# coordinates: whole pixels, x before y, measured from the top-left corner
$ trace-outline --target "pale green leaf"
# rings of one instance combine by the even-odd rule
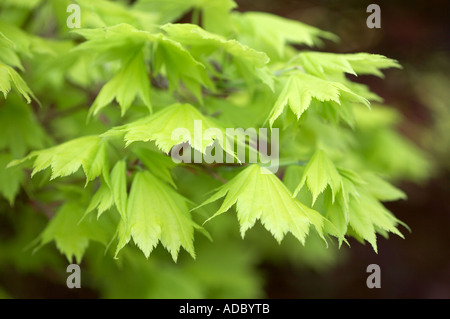
[[[402,191],[380,177],[374,174],[367,173],[363,175],[363,177],[367,184],[365,188],[370,194],[379,200],[384,201],[394,201],[400,199],[406,199],[406,194]]]
[[[31,90],[26,83],[16,71],[11,67],[7,65],[0,62],[0,92],[4,93],[5,100],[12,87],[10,83],[13,83],[16,90],[26,99],[27,103],[31,103],[31,97],[36,100],[37,100],[33,94]]]
[[[234,148],[225,137],[226,132],[211,119],[205,116],[190,104],[180,104],[178,103],[167,107],[156,113],[145,118],[111,130],[103,136],[123,135],[126,145],[136,142],[141,141],[145,142],[150,141],[155,141],[156,145],[165,153],[169,153],[172,147],[179,144],[187,142],[197,151],[204,153],[207,146],[213,145],[215,139],[220,135],[223,148],[228,153],[234,156]],[[217,135],[211,134],[207,134],[207,129],[218,129]],[[176,134],[179,129],[180,135]]]
[[[119,250],[128,240],[130,235],[147,258],[159,242],[171,253],[173,259],[176,261],[181,246],[193,257],[195,257],[193,242],[194,236],[194,228],[198,227],[191,219],[188,208],[186,199],[180,195],[168,185],[158,179],[147,171],[141,171],[136,174],[133,181],[128,202],[126,221],[122,226],[124,229],[119,232]]]
[[[292,64],[296,64],[298,63],[309,73],[313,75],[322,77],[332,75],[336,73],[346,73],[356,75],[360,75],[369,74],[383,77],[383,75],[380,70],[390,68],[399,68],[401,67],[396,60],[387,58],[381,55],[364,53],[346,54],[341,54],[321,52],[301,52],[296,58],[292,60]]]
[[[115,225],[114,220],[107,216],[103,216],[98,220],[89,216],[79,223],[84,213],[84,208],[82,204],[77,202],[72,201],[66,203],[58,209],[57,213],[55,214],[39,237],[40,241],[39,245],[37,249],[50,242],[55,241],[57,247],[67,258],[71,262],[74,256],[77,263],[80,263],[83,255],[91,240],[99,242],[105,245],[109,242],[113,235]]]
[[[173,187],[177,187],[176,186],[171,175],[171,171],[176,165],[172,159],[166,155],[148,149],[142,148],[137,148],[133,150],[133,151],[139,159],[147,168],[152,174],[164,181],[170,183]]]
[[[210,219],[215,217],[227,211],[235,204],[237,208],[237,215],[240,225],[241,236],[244,236],[246,231],[254,226],[256,221],[260,220],[264,227],[272,233],[276,240],[280,242],[287,233],[291,232],[303,245],[309,232],[310,225],[314,225],[317,231],[323,236],[323,231],[325,220],[320,214],[304,205],[295,199],[283,183],[272,173],[266,169],[255,164],[245,169],[230,181],[218,189],[216,193],[201,205],[202,206],[215,201],[225,196],[225,198],[220,208]]]
[[[24,171],[17,167],[7,168],[7,164],[12,160],[12,155],[5,153],[0,153],[0,194],[9,201],[11,207],[14,203],[14,200],[20,189],[20,186],[24,179]]]
[[[225,34],[230,29],[231,21],[230,11],[237,6],[234,0],[216,0],[212,1],[208,0],[199,0],[199,6],[202,10],[202,23],[205,29],[211,32],[221,34]]]
[[[106,152],[104,143],[100,137],[96,136],[86,136],[72,140],[51,148],[32,152],[25,158],[11,162],[9,166],[17,165],[27,160],[35,158],[34,162],[32,175],[33,175],[51,166],[52,172],[51,179],[67,176],[76,172],[81,166],[86,175],[87,183],[101,174],[104,166],[107,165],[105,152]]]
[[[137,2],[136,7],[137,9],[144,10],[148,12],[155,12],[158,17],[158,23],[162,24],[170,22],[174,22],[180,18],[197,4],[200,0],[141,0]]]
[[[369,106],[369,101],[362,97],[354,93],[344,85],[340,83],[326,80],[300,72],[297,72],[289,77],[274,106],[269,117],[270,126],[272,126],[274,122],[281,114],[287,105],[289,106],[298,119],[304,111],[308,109],[313,98],[319,101],[332,101],[336,103],[336,108],[340,105],[342,100],[352,101],[362,103]]]
[[[100,188],[96,192],[93,196],[87,209],[86,208],[85,216],[95,209],[97,208],[97,216],[98,218],[107,210],[111,208],[114,203],[114,198],[112,193],[106,182],[102,181]]]
[[[293,195],[296,196],[302,187],[306,184],[312,193],[314,203],[319,195],[323,192],[328,185],[330,186],[333,196],[333,202],[336,195],[339,191],[341,189],[342,179],[334,164],[327,156],[324,151],[318,150],[313,156],[306,167],[302,178]]]
[[[235,40],[228,40],[221,36],[208,32],[196,25],[190,24],[168,24],[161,27],[166,33],[167,31],[169,37],[181,43],[186,46],[189,46],[191,51],[195,49],[202,54],[210,54],[211,52],[220,48],[231,55],[235,58],[240,59],[257,67],[262,67],[269,62],[268,56],[264,53],[253,49]]]
[[[276,55],[284,58],[287,44],[304,44],[310,46],[314,46],[322,44],[322,39],[336,40],[338,38],[331,33],[318,29],[295,20],[291,20],[271,14],[262,12],[248,12],[244,13],[235,13],[233,16],[233,22],[237,28],[238,36],[247,44],[256,49],[269,53],[269,56]]]
[[[127,204],[127,169],[125,161],[122,160],[117,162],[112,171],[110,177],[112,192],[115,204],[122,218],[124,218],[126,214]]]
[[[136,97],[139,97],[149,109],[151,113],[150,90],[150,82],[142,52],[138,51],[135,56],[125,63],[109,82],[105,84],[97,96],[91,108],[90,112],[94,115],[98,114],[103,108],[112,102],[115,97],[121,108],[122,117],[132,104]]]
[[[210,88],[213,88],[213,84],[210,78],[208,77],[205,66],[193,58],[189,51],[182,46],[179,42],[173,40],[162,34],[158,34],[153,37],[157,43],[154,55],[154,66],[156,74],[164,71],[163,74],[168,78],[170,88],[180,90],[180,80],[188,90],[200,101],[202,101],[202,94],[201,90],[202,86]]]

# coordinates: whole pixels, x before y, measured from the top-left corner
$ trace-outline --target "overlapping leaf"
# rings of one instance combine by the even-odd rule
[[[168,185],[164,183],[147,171],[141,171],[136,174],[134,178],[129,197],[126,216],[121,222],[119,230],[119,243],[116,254],[132,238],[137,245],[143,252],[147,258],[159,242],[171,253],[173,258],[176,262],[180,248],[183,247],[191,256],[195,258],[194,246],[193,247],[194,229],[201,229],[201,227],[194,223],[190,216],[186,199],[180,195]]]
[[[81,166],[86,176],[87,183],[99,176],[107,165],[106,146],[105,142],[99,136],[85,136],[67,142],[51,148],[32,152],[25,158],[11,162],[8,166],[13,166],[34,158],[33,170],[32,175],[33,175],[51,166],[52,173],[51,179],[67,176],[76,172]]]
[[[17,95],[11,95],[8,98],[0,108],[0,126],[1,130],[0,139],[0,149],[7,149],[9,153],[11,153],[13,157],[22,157],[30,150],[43,147],[46,139],[46,135],[40,126],[36,117],[33,113],[31,106],[26,104],[22,98]]]
[[[105,84],[97,96],[90,110],[91,114],[96,115],[102,109],[113,101],[115,98],[121,107],[121,112],[123,116],[129,108],[138,95],[140,98],[149,109],[151,113],[150,90],[150,83],[146,68],[145,62],[141,51],[138,51],[135,56],[130,58],[114,76],[110,81]]]
[[[253,81],[258,78],[269,86],[273,91],[273,75],[265,65],[271,60],[264,52],[257,51],[233,39],[229,40],[221,36],[206,31],[198,26],[191,24],[167,24],[161,28],[168,33],[169,37],[181,43],[186,47],[188,47],[193,56],[207,63],[210,59],[205,58],[215,53],[228,53],[233,59],[234,64],[240,75],[249,82]],[[209,68],[214,72],[214,67]],[[225,74],[217,74],[222,77]],[[219,56],[218,60],[224,59]]]
[[[325,189],[329,185],[332,191],[333,197],[338,193],[341,188],[342,180],[340,175],[332,162],[322,150],[318,150],[313,156],[306,167],[302,178],[293,195],[296,196],[302,187],[307,184],[313,196],[313,205],[317,198]]]
[[[32,96],[36,100],[31,90],[26,83],[18,73],[11,67],[7,65],[0,62],[0,92],[4,93],[5,100],[12,87],[12,84],[14,84],[14,88],[26,99],[27,103],[30,103]]]
[[[180,89],[180,81],[184,84],[189,91],[200,101],[202,101],[202,94],[201,90],[202,86],[210,88],[213,88],[213,84],[211,80],[207,75],[205,66],[194,59],[188,50],[183,47],[180,43],[160,34],[154,36],[157,45],[154,54],[155,61],[154,66],[156,73],[162,72],[164,66],[164,74],[168,77],[169,85],[172,89]]]
[[[379,233],[384,235],[390,232],[403,237],[396,227],[404,224],[396,218],[381,204],[380,200],[395,200],[404,198],[404,194],[392,185],[373,174],[368,172],[360,175],[349,169],[336,168],[323,151],[317,151],[306,167],[290,166],[285,174],[285,184],[292,188],[298,184],[294,194],[298,198],[306,198],[302,187],[307,184],[312,196],[312,205],[316,202],[317,196],[322,195],[321,203],[317,206],[322,208],[325,216],[334,226],[337,232],[340,243],[345,240],[345,235],[350,235],[362,241],[367,240],[377,252],[376,234]]]
[[[144,29],[151,29],[154,24],[157,23],[158,16],[155,11],[145,11],[136,9],[132,7],[129,7],[119,2],[115,2],[104,0],[98,0],[94,1],[86,0],[77,0],[77,4],[80,6],[82,14],[81,17],[83,27],[103,27],[110,26],[121,23],[128,23]]]
[[[137,3],[136,8],[150,12],[155,12],[158,16],[158,23],[163,24],[170,22],[174,22],[180,18],[189,11],[193,10],[195,15],[202,14],[201,18],[202,18],[203,27],[209,31],[221,34],[227,31],[230,27],[230,11],[237,6],[233,0],[216,0],[212,1],[208,0],[142,0]]]
[[[204,153],[207,146],[212,145],[217,138],[221,143],[221,147],[228,153],[234,156],[234,146],[226,137],[226,132],[211,119],[205,116],[190,104],[181,104],[177,103],[143,119],[128,124],[121,127],[115,128],[104,134],[106,136],[123,135],[127,145],[140,141],[155,141],[156,145],[165,153],[169,153],[173,146],[187,142],[197,151]],[[216,135],[206,133],[210,129],[214,129]]]
[[[239,38],[252,47],[265,52],[272,56],[274,53],[280,57],[284,57],[287,44],[305,44],[309,46],[321,45],[322,39],[337,40],[336,36],[330,33],[302,23],[298,21],[286,19],[272,14],[260,12],[247,12],[242,14],[234,14],[233,21],[238,31]]]
[[[76,47],[75,51],[95,52],[98,61],[105,62],[119,60],[121,65],[119,70],[114,76],[102,89],[94,103],[92,112],[96,113],[116,98],[122,109],[122,115],[129,108],[136,96],[140,96],[146,106],[150,108],[150,88],[149,75],[143,53],[146,46],[152,45],[153,49],[152,62],[154,74],[162,74],[167,77],[171,89],[181,90],[181,81],[188,90],[200,101],[202,100],[201,86],[213,88],[213,84],[207,74],[204,66],[193,58],[189,51],[177,42],[160,33],[157,34],[139,30],[127,24],[120,24],[112,27],[97,29],[86,29],[74,31],[89,40]]]
[[[23,181],[25,176],[22,170],[18,167],[12,168],[7,168],[7,164],[12,160],[12,156],[7,153],[0,153],[0,194],[9,201],[10,205],[14,205],[14,200],[16,196],[20,189],[20,186]]]
[[[307,72],[313,75],[321,77],[341,72],[356,75],[361,75],[368,74],[383,77],[382,69],[393,68],[399,68],[401,67],[397,61],[378,54],[359,53],[353,54],[342,54],[318,52],[302,52],[290,63],[294,64],[299,63]]]
[[[287,105],[299,119],[303,112],[307,110],[310,105],[313,98],[319,101],[331,101],[335,103],[338,108],[342,100],[362,103],[369,106],[369,101],[353,92],[341,83],[322,79],[302,72],[296,72],[289,77],[274,106],[269,117],[270,125],[273,125],[274,121],[279,117]]]
[[[253,49],[235,40],[228,40],[221,36],[208,32],[196,25],[192,24],[167,24],[162,27],[163,30],[168,33],[169,37],[189,47],[191,52],[197,52],[196,56],[202,54],[206,55],[211,54],[214,50],[221,49],[233,56],[234,58],[241,59],[257,67],[261,67],[265,65],[269,62],[268,56],[264,53]]]
[[[91,240],[99,242],[106,246],[114,235],[115,223],[114,219],[109,216],[103,216],[98,220],[91,217],[85,218],[81,223],[80,221],[84,213],[84,208],[81,203],[74,201],[69,201],[59,208],[56,214],[51,220],[39,237],[39,244],[37,248],[38,249],[54,240],[57,247],[67,258],[70,262],[75,257],[77,264],[81,262],[83,255]]]

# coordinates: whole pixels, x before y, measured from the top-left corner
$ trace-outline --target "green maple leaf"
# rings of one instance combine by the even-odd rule
[[[137,148],[133,150],[133,151],[139,159],[147,168],[152,174],[176,188],[175,183],[171,175],[171,171],[176,165],[172,159],[164,154],[158,153],[149,149],[141,148]]]
[[[313,205],[317,198],[325,189],[328,185],[332,188],[333,198],[338,193],[341,188],[342,180],[340,175],[332,162],[322,150],[318,150],[311,159],[305,169],[303,177],[294,192],[294,196],[296,196],[302,187],[306,184],[312,193],[313,199]]]
[[[397,61],[381,55],[364,53],[346,54],[342,54],[319,52],[303,52],[293,59],[291,64],[299,64],[309,73],[313,75],[322,77],[332,75],[338,73],[346,73],[356,75],[361,75],[368,74],[382,77],[383,73],[379,70],[389,68],[402,68]]]
[[[93,29],[85,29],[74,31],[89,40],[74,48],[73,52],[94,52],[97,56],[97,61],[106,62],[117,60],[121,62],[121,67],[112,79],[104,86],[93,105],[93,113],[97,112],[116,98],[122,109],[122,115],[129,107],[138,94],[144,102],[146,106],[150,108],[150,85],[143,53],[148,46],[152,46],[152,74],[164,74],[167,78],[171,89],[180,90],[180,81],[198,100],[202,101],[201,87],[213,88],[213,83],[207,74],[205,66],[193,58],[189,51],[178,42],[171,39],[161,33],[155,33],[139,30],[128,24],[120,24],[112,27]]]
[[[14,166],[31,159],[35,158],[34,160],[32,176],[46,168],[51,167],[52,173],[51,178],[52,180],[58,177],[63,177],[75,173],[81,166],[86,176],[86,184],[99,176],[107,165],[106,148],[106,144],[99,136],[86,136],[78,138],[50,148],[32,152],[23,159],[12,161],[8,166]]]
[[[312,224],[321,236],[324,237],[323,229],[328,229],[327,222],[318,212],[304,205],[292,196],[291,192],[286,187],[276,176],[265,168],[255,164],[245,169],[230,181],[218,189],[215,194],[199,206],[199,207],[215,201],[225,196],[225,198],[220,208],[209,220],[227,211],[236,203],[237,216],[240,224],[241,235],[244,236],[246,231],[254,226],[255,223],[258,219],[268,231],[270,231],[277,241],[281,242],[286,233],[291,232],[303,245],[309,232],[309,228]]]
[[[85,212],[83,218],[87,216],[91,212],[95,209],[97,209],[97,216],[98,218],[107,210],[111,208],[114,204],[115,200],[112,192],[106,181],[102,181],[101,185],[97,191],[96,191],[91,200],[88,207]]]
[[[132,238],[138,247],[142,250],[146,257],[148,257],[159,241],[171,254],[173,259],[176,261],[181,246],[195,259],[193,242],[194,236],[194,229],[202,229],[191,219],[186,199],[180,195],[171,187],[158,179],[147,171],[141,171],[136,174],[131,187],[125,219],[122,220],[119,230],[119,243],[116,253]]]
[[[229,30],[231,23],[230,11],[237,6],[233,0],[216,0],[212,1],[208,0],[143,0],[138,2],[136,8],[144,10],[148,12],[155,12],[158,16],[158,23],[163,24],[176,21],[189,11],[193,10],[193,16],[198,15],[201,11],[202,17],[202,23],[204,28],[211,32],[222,34]]]
[[[371,173],[365,173],[360,176],[351,171],[339,169],[342,183],[341,188],[335,197],[325,196],[326,216],[335,227],[340,235],[339,239],[342,242],[344,234],[351,234],[361,240],[367,240],[377,252],[376,233],[391,232],[403,238],[397,227],[399,225],[407,226],[392,215],[378,200],[392,200],[405,197],[405,195],[393,186]],[[380,190],[379,186],[386,187]]]
[[[127,204],[127,181],[126,177],[127,173],[126,162],[122,160],[117,162],[112,171],[110,177],[110,185],[113,199],[116,207],[123,219],[126,214]]]
[[[335,102],[337,108],[341,104],[341,100],[359,102],[369,106],[369,101],[353,92],[344,85],[342,83],[326,80],[300,72],[296,72],[289,77],[274,106],[269,117],[271,127],[275,121],[281,114],[286,106],[288,105],[298,119],[309,107],[313,98],[319,101],[330,101]]]
[[[270,87],[273,88],[273,75],[266,66],[270,60],[268,56],[263,52],[255,50],[233,39],[229,40],[219,35],[208,32],[196,25],[190,24],[168,24],[161,27],[166,32],[170,38],[182,43],[185,47],[189,47],[191,54],[198,59],[202,59],[203,63],[210,64],[209,59],[205,58],[210,56],[214,53],[227,53],[233,58],[233,62],[241,75],[251,82],[255,77],[260,79]],[[210,66],[211,72],[215,71],[214,67]],[[217,74],[221,76],[224,74]]]
[[[37,101],[36,97],[33,94],[31,90],[26,83],[18,73],[11,67],[7,65],[0,62],[0,92],[4,93],[5,100],[12,87],[11,83],[14,84],[15,89],[26,99],[27,103],[31,103],[31,98]]]
[[[23,66],[18,55],[17,55],[15,43],[12,41],[1,32],[0,33],[0,56],[2,61],[7,64],[13,67],[15,67],[23,71]]]
[[[20,186],[23,181],[25,176],[23,171],[17,167],[13,168],[7,168],[7,164],[12,160],[12,156],[10,154],[0,153],[0,194],[9,201],[10,205],[14,205],[14,200],[16,196],[20,189]]]
[[[235,40],[228,40],[221,36],[209,32],[194,24],[168,24],[161,27],[166,33],[167,31],[169,37],[183,44],[190,47],[190,51],[197,52],[196,56],[202,54],[207,55],[220,48],[234,57],[245,61],[259,67],[266,65],[269,61],[268,56],[264,53],[253,49]]]
[[[173,146],[187,142],[196,150],[204,154],[206,147],[211,146],[217,138],[221,138],[221,146],[226,152],[234,157],[234,146],[226,137],[226,131],[222,128],[216,122],[204,115],[191,105],[177,103],[163,109],[156,113],[140,120],[113,129],[105,133],[103,136],[123,136],[127,146],[131,143],[141,141],[145,142],[150,141],[155,141],[157,147],[165,153],[169,153]],[[185,128],[189,134],[177,136],[172,135],[179,128]],[[218,129],[217,135],[207,134],[207,129]],[[201,124],[201,131],[195,132],[196,121]]]
[[[114,76],[111,80],[104,85],[97,96],[90,110],[90,114],[95,115],[99,113],[103,108],[112,102],[115,98],[121,107],[122,117],[130,107],[135,99],[138,95],[140,98],[148,108],[150,112],[152,111],[150,99],[150,83],[143,55],[140,50],[135,54],[137,55],[131,57]]]
[[[304,44],[310,46],[314,46],[322,44],[322,39],[336,40],[337,38],[334,34],[318,29],[295,20],[291,20],[268,13],[258,12],[248,12],[244,13],[237,13],[233,14],[233,21],[237,28],[239,36],[243,35],[250,46],[266,52],[273,52],[280,57],[284,57],[286,52],[286,44]]]
[[[406,226],[391,214],[381,203],[371,196],[361,192],[359,198],[350,200],[349,215],[349,226],[363,239],[367,240],[372,246],[376,253],[377,252],[376,233],[377,227],[385,231],[394,233],[402,238],[405,238],[397,228],[398,223]]]
[[[37,249],[50,242],[55,241],[57,247],[67,258],[70,262],[74,256],[77,263],[80,263],[83,255],[91,240],[99,242],[106,246],[109,241],[113,237],[115,224],[114,219],[108,216],[103,216],[98,220],[91,218],[86,218],[81,221],[85,210],[81,203],[73,201],[69,201],[60,207],[55,215],[50,221],[39,237],[40,242]]]
[[[157,14],[152,11],[144,11],[129,7],[121,3],[104,0],[98,0],[94,1],[86,0],[77,0],[77,4],[80,5],[82,16],[82,25],[85,27],[104,27],[124,23],[128,23],[146,29],[151,29],[156,22],[157,24]]]
[[[170,88],[180,90],[180,80],[184,85],[201,103],[202,97],[201,87],[213,88],[214,86],[206,71],[205,66],[201,63],[194,59],[190,52],[178,42],[173,40],[162,34],[158,34],[154,36],[154,38],[157,44],[154,54],[154,68],[156,73],[161,72],[163,68],[168,79]]]
[[[33,113],[32,107],[25,102],[19,95],[10,95],[0,109],[0,127],[2,131],[0,135],[0,149],[8,149],[14,157],[23,157],[29,149],[43,148],[46,140],[46,136],[36,117]]]
[[[155,12],[158,17],[157,23],[162,24],[178,20],[180,18],[191,9],[200,1],[198,0],[142,0],[136,3],[136,8],[149,12]]]

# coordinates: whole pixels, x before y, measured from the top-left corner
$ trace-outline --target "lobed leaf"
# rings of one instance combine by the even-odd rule
[[[342,100],[358,102],[370,106],[369,101],[353,92],[344,85],[338,82],[330,81],[326,80],[300,72],[296,72],[289,77],[283,89],[278,97],[272,110],[269,116],[269,122],[272,127],[275,120],[281,115],[287,104],[294,113],[298,119],[309,107],[313,98],[321,102],[328,101],[336,102],[338,108]]]
[[[319,234],[324,237],[324,229],[328,229],[327,221],[316,211],[307,207],[294,198],[290,192],[286,187],[275,175],[265,168],[254,164],[245,169],[230,181],[218,189],[215,194],[199,206],[200,207],[225,197],[224,201],[218,210],[209,220],[227,211],[236,203],[237,216],[240,224],[241,235],[244,236],[246,231],[254,226],[255,223],[258,219],[268,231],[270,231],[277,241],[281,242],[286,233],[291,232],[303,245],[309,232],[310,225],[314,225]]]
[[[125,219],[122,219],[119,231],[119,244],[117,248],[116,255],[128,241],[132,238],[138,247],[143,251],[144,255],[148,258],[151,252],[159,242],[170,252],[176,262],[180,248],[183,247],[191,256],[195,258],[193,242],[194,236],[194,228],[202,228],[195,224],[191,218],[189,212],[186,199],[180,195],[169,186],[157,178],[147,171],[141,171],[136,174],[131,187]]]

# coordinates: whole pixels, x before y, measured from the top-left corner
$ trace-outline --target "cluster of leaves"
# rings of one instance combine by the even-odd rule
[[[382,77],[384,68],[401,68],[397,61],[373,53],[339,54],[317,52],[298,48],[323,45],[324,40],[338,40],[335,35],[301,23],[265,13],[232,11],[236,6],[233,0],[141,0],[129,7],[121,2],[76,0],[81,8],[81,29],[68,31],[66,24],[68,0],[4,1],[0,32],[0,90],[4,95],[0,105],[0,178],[0,192],[12,205],[22,186],[28,199],[52,216],[36,242],[38,248],[53,241],[63,254],[80,262],[90,242],[102,243],[117,258],[136,259],[134,252],[124,249],[132,241],[149,258],[160,242],[176,262],[182,248],[207,268],[198,247],[208,247],[205,255],[223,252],[216,260],[239,260],[239,244],[233,241],[219,249],[198,236],[194,246],[194,231],[200,232],[208,239],[227,238],[224,232],[233,222],[215,217],[235,208],[242,236],[259,221],[280,243],[288,232],[302,243],[315,236],[327,242],[331,235],[341,244],[350,236],[369,243],[377,250],[376,235],[401,234],[397,227],[402,224],[381,203],[406,197],[386,180],[398,178],[423,178],[429,167],[421,152],[395,131],[398,114],[382,105],[382,99],[363,85],[349,80],[348,75],[370,75]],[[216,165],[175,163],[167,154],[180,143],[188,143],[201,154],[215,141],[213,136],[200,143],[190,138],[171,139],[174,128],[185,128],[194,136],[194,121],[202,121],[204,130],[214,127],[264,127],[280,129],[280,171],[275,175],[259,164]],[[168,268],[160,279],[152,275],[152,267],[158,267],[156,259],[145,271],[155,281],[170,280],[173,268]],[[189,262],[184,265],[185,287],[203,287],[189,283],[187,272],[205,275]],[[192,23],[174,23],[188,12],[192,12]],[[32,165],[30,181],[19,164]],[[245,261],[245,281],[253,280],[249,274],[250,261]],[[121,291],[105,282],[110,291]],[[212,197],[204,196],[215,187]],[[217,285],[211,274],[210,285]]]

